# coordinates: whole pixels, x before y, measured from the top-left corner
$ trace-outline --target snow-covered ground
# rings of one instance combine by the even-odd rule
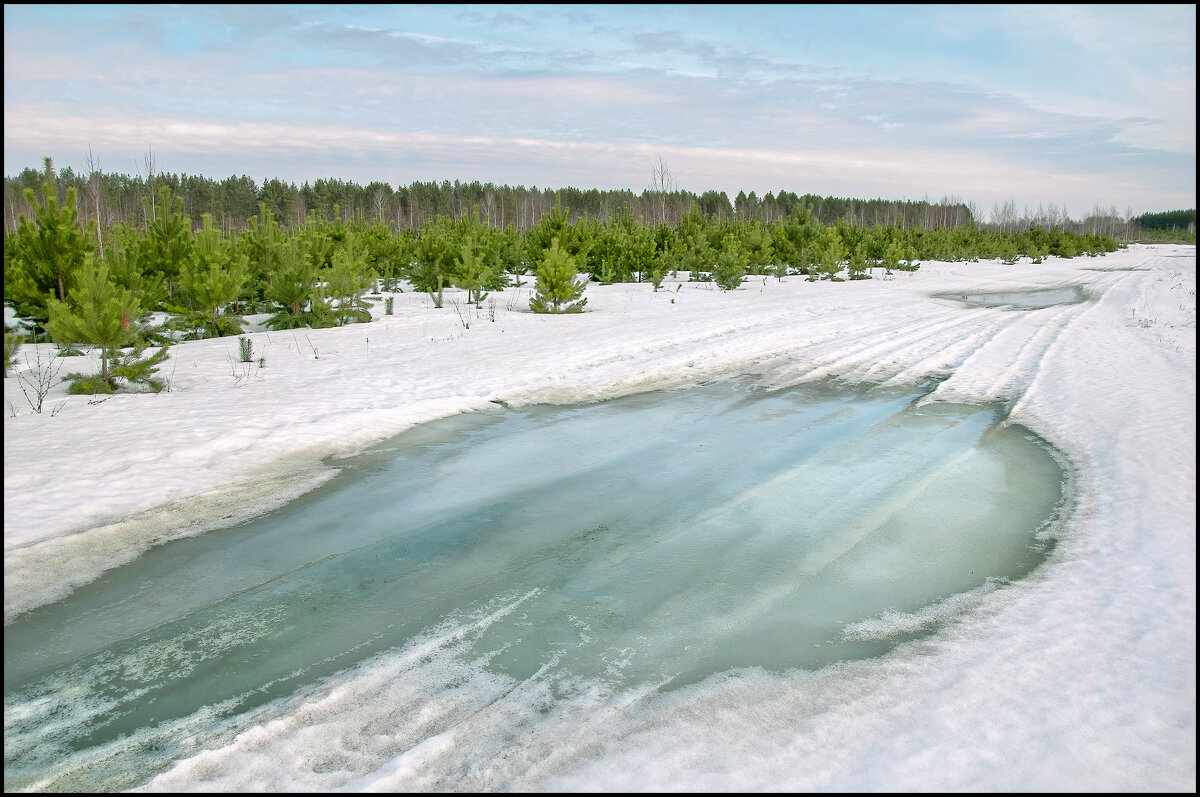
[[[930,400],[1008,402],[1011,420],[1033,429],[1063,451],[1073,471],[1073,513],[1049,564],[930,638],[900,647],[890,656],[807,672],[742,671],[644,701],[633,711],[606,710],[564,731],[569,739],[522,764],[520,755],[459,788],[613,790],[1196,790],[1195,246],[1136,246],[1102,257],[1029,263],[924,263],[917,273],[839,284],[753,278],[735,292],[668,279],[662,292],[645,285],[589,286],[587,314],[545,317],[528,312],[529,286],[497,293],[476,310],[452,290],[439,311],[424,294],[397,294],[392,317],[377,303],[373,323],[318,331],[253,332],[254,363],[239,363],[236,338],[181,343],[161,371],[170,389],[158,394],[71,398],[56,384],[35,414],[15,375],[5,379],[4,528],[5,620],[66,593],[159,541],[214,529],[277,506],[332,474],[320,458],[353,451],[426,420],[492,405],[585,401],[748,374],[776,387],[826,377],[898,384],[941,378]],[[438,738],[360,781],[293,781],[298,788],[446,788],[447,780],[417,778],[433,758],[453,759],[453,739]],[[1088,301],[1025,311],[969,305],[933,294],[1027,289],[1083,285]],[[229,759],[241,762],[223,788],[281,788],[253,757],[273,755],[263,737],[295,751],[305,723],[289,720]],[[197,773],[183,764],[162,787],[185,788]],[[23,347],[18,373],[36,364],[35,347]],[[61,372],[94,367],[83,358],[70,358]]]

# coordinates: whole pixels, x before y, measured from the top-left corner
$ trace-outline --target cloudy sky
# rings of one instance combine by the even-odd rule
[[[1064,204],[1077,219],[1097,204],[1140,212],[1196,207],[1196,6],[1150,6],[294,6],[4,6],[4,174],[11,176],[51,155],[57,166],[83,167],[90,149],[103,170],[137,174],[149,149],[159,171],[304,182],[326,177],[397,184],[442,179],[559,187],[644,189],[660,156],[681,189],[776,192],[901,199],[957,197],[988,210],[996,202]]]

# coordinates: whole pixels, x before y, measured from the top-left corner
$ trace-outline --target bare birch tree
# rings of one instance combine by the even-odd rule
[[[667,207],[670,195],[677,190],[676,180],[660,154],[652,169],[651,192],[655,198],[658,220],[664,223],[668,223]]]
[[[95,226],[100,256],[104,257],[103,228],[101,214],[103,191],[102,174],[98,160],[94,156],[90,142],[88,155],[84,165],[84,173],[95,216]]]

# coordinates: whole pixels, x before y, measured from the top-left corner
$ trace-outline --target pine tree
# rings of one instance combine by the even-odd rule
[[[187,260],[179,274],[179,287],[186,306],[170,305],[171,310],[179,314],[183,328],[191,329],[195,338],[228,336],[242,333],[243,320],[234,315],[222,315],[222,310],[237,300],[249,277],[248,255],[233,253],[231,244],[214,225],[210,214],[203,216],[204,228],[196,236]]]
[[[733,290],[742,284],[745,276],[747,263],[747,255],[735,237],[731,235],[725,239],[725,244],[717,257],[713,270],[713,280],[724,290]]]
[[[269,327],[276,330],[293,329],[308,325],[310,321],[306,308],[315,293],[316,272],[310,257],[307,242],[299,236],[291,238],[279,253],[279,268],[265,292],[265,298],[274,303],[278,309],[266,322]]]
[[[145,385],[155,392],[161,391],[165,385],[162,381],[153,376],[158,370],[157,366],[168,358],[168,344],[163,345],[151,355],[142,356],[148,345],[146,341],[139,338],[135,340],[131,351],[126,353],[114,352],[110,364],[111,376],[125,379],[128,383]]]
[[[60,301],[65,299],[72,277],[94,251],[91,229],[83,229],[78,222],[75,188],[69,187],[66,192],[66,201],[60,206],[55,185],[47,180],[42,187],[44,200],[39,204],[32,189],[25,189],[25,199],[34,209],[34,222],[22,217],[15,232],[5,240],[4,300],[14,308],[17,315],[33,320],[40,328],[48,321],[48,301],[52,296]]]
[[[681,270],[688,271],[690,281],[706,281],[716,259],[716,255],[703,231],[698,231],[689,234],[678,241],[677,267]]]
[[[619,260],[624,250],[623,239],[627,236],[624,228],[619,224],[600,225],[592,237],[593,245],[588,254],[586,267],[594,279],[606,285],[618,281],[625,281],[624,269],[619,266]]]
[[[765,272],[773,264],[775,257],[772,235],[768,226],[760,222],[754,222],[743,238],[742,242],[746,260],[747,269],[757,274]]]
[[[552,244],[556,241],[570,254],[571,248],[568,243],[568,238],[572,233],[572,229],[568,224],[569,211],[563,211],[560,202],[556,197],[556,201],[550,213],[544,216],[524,234],[527,258],[532,270],[536,274]]]
[[[482,289],[495,277],[494,270],[485,263],[484,256],[472,238],[462,245],[454,282],[455,286],[468,291],[468,301],[478,306],[487,295]]]
[[[378,275],[382,282],[381,289],[385,291],[397,291],[397,278],[409,260],[411,240],[404,235],[396,234],[386,225],[377,223],[372,225],[354,236],[357,243],[364,251],[367,264]]]
[[[369,322],[372,316],[361,298],[374,283],[376,276],[367,266],[362,251],[355,249],[352,243],[347,243],[335,251],[330,269],[326,270],[325,279],[327,296],[337,303],[331,307],[335,323],[340,326],[350,321]]]
[[[90,256],[76,276],[74,286],[70,289],[66,303],[51,298],[47,327],[53,340],[61,345],[92,344],[99,346],[101,355],[101,373],[92,378],[76,374],[67,375],[74,383],[68,392],[98,393],[112,393],[116,386],[115,380],[110,373],[109,362],[111,352],[134,342],[138,333],[132,322],[140,314],[140,309],[131,291],[116,287],[110,280],[107,264],[97,264]]]
[[[649,229],[641,225],[631,224],[619,240],[622,252],[618,262],[626,273],[637,273],[639,281],[648,280],[653,284],[655,292],[659,289],[666,272],[666,263],[656,248],[653,235]]]
[[[869,265],[866,255],[866,246],[865,242],[860,242],[852,254],[848,263],[848,274],[850,280],[858,280],[869,279],[872,277],[867,272]]]
[[[165,283],[169,300],[174,298],[175,286],[181,269],[187,262],[193,243],[191,220],[183,213],[183,197],[177,197],[172,201],[170,185],[163,185],[159,191],[161,206],[152,206],[146,197],[142,201],[149,220],[143,240],[145,269],[150,273],[159,275]]]
[[[536,313],[549,313],[554,314],[582,312],[588,299],[581,298],[586,286],[576,280],[578,273],[577,260],[560,248],[556,237],[546,251],[537,272],[537,291],[530,301],[530,307]]]
[[[822,232],[822,237],[815,247],[814,256],[817,273],[820,279],[838,280],[837,275],[842,267],[841,262],[846,254],[845,247],[836,229],[827,227]],[[810,277],[810,282],[814,278]]]
[[[148,273],[143,262],[143,252],[140,239],[135,229],[121,225],[110,231],[103,258],[110,271],[110,278],[118,287],[129,289],[143,308],[156,308],[166,299],[166,288],[161,275]]]
[[[526,234],[525,239],[527,258],[532,270],[536,274],[553,241],[557,240],[560,248],[574,259],[577,267],[584,263],[593,243],[592,239],[587,236],[587,226],[578,224],[568,224],[570,209],[562,209],[560,198],[556,198],[556,202],[550,214],[542,217]]]
[[[449,220],[440,219],[422,227],[414,249],[414,261],[409,270],[409,279],[414,289],[428,293],[436,308],[442,307],[443,290],[449,280],[454,260],[458,250]]]

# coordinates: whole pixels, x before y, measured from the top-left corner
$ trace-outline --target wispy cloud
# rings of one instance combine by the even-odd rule
[[[49,7],[5,7],[5,170],[9,175],[49,154],[65,164],[94,148],[112,164],[135,159],[151,140],[166,169],[223,175],[242,172],[294,180],[333,175],[358,180],[467,179],[641,189],[653,158],[669,152],[682,186],[694,190],[787,190],[910,198],[950,192],[985,203],[1008,196],[1021,202],[1134,203],[1147,209],[1195,203],[1195,47],[1177,28],[1196,14],[1172,6],[1163,24],[1092,7],[954,9],[870,7],[710,7],[583,10],[525,6],[485,7],[88,7],[74,15]],[[935,48],[921,24],[943,37]],[[991,47],[989,36],[1022,56]]]

